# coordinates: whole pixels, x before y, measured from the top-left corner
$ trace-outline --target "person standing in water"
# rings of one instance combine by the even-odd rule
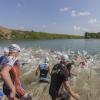
[[[31,96],[26,92],[21,85],[20,78],[20,63],[17,57],[18,57],[20,51],[20,47],[16,44],[12,44],[8,47],[9,51],[8,55],[4,57],[0,63],[0,64],[2,67],[0,74],[1,74],[1,77],[4,82],[3,86],[3,90],[4,94],[8,97],[9,100],[17,100],[17,98],[21,100],[32,100]]]
[[[67,68],[69,66],[66,66],[68,63],[69,62],[68,57],[67,55],[63,55],[61,58],[61,59],[60,63],[59,63],[55,65],[54,66],[51,72],[51,81],[49,91],[50,97],[51,95],[52,100],[60,100],[58,99],[63,100],[70,100],[71,96],[72,97],[76,100],[80,100],[80,96],[72,90],[71,85],[70,87],[69,80],[68,79],[70,75],[69,76],[69,72]],[[66,97],[66,99],[63,99],[59,97],[59,95],[60,89],[63,84],[64,88],[67,92],[61,95],[65,95]]]
[[[36,73],[35,73],[37,77],[39,71],[40,73],[39,78],[39,82],[49,83],[48,73],[51,74],[49,62],[49,58],[47,57],[45,57],[44,62],[45,63],[39,64],[39,65],[37,69],[36,68]]]

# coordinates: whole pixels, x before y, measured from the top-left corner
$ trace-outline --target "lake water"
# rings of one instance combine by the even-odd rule
[[[16,43],[20,45],[21,47],[26,48],[37,48],[39,47],[45,49],[49,49],[62,50],[66,50],[70,49],[75,51],[77,50],[81,50],[79,51],[85,50],[89,52],[91,54],[95,54],[100,52],[100,40],[98,39],[60,39],[56,40],[25,40],[11,41],[12,40],[8,41],[0,41],[0,47],[4,47],[9,45],[9,43]]]
[[[54,55],[55,54],[50,53],[46,50],[45,50],[41,52],[38,50],[37,49],[32,52],[31,53],[31,49],[25,49],[25,51],[20,54],[21,59],[24,63],[25,62],[29,61],[31,54],[33,58],[32,59],[31,58],[32,62],[23,67],[22,73],[22,81],[30,92],[34,99],[32,100],[47,100],[48,97],[48,100],[51,100],[48,92],[49,86],[49,84],[42,84],[42,85],[37,83],[38,79],[38,77],[35,77],[35,72],[32,71],[33,67],[35,69],[38,64],[39,64],[41,59],[43,56],[43,54],[48,54],[50,59],[50,63],[52,67],[57,61],[58,61]],[[43,49],[49,49],[62,50],[66,51],[69,49],[76,51],[77,50],[81,51],[84,50],[88,51],[91,54],[95,54],[100,53],[100,40],[94,39],[65,39],[61,40],[30,40],[8,41],[0,41],[0,47],[4,47],[9,45],[11,43],[15,43],[19,44],[22,48],[37,48],[39,47]],[[88,69],[80,69],[80,68],[76,63],[77,67],[75,69],[77,73],[78,76],[77,77],[72,79],[71,81],[72,85],[75,90],[76,91],[80,94],[81,98],[81,100],[100,100],[100,88],[99,83],[100,85],[100,68],[98,67],[97,69],[95,66],[98,66],[96,65],[100,66],[99,59],[95,59],[95,57],[94,60],[88,59],[86,60],[89,60],[88,67]],[[92,67],[95,67],[95,68],[96,69],[91,69]],[[96,60],[97,60],[98,63],[96,63]],[[93,57],[95,56],[91,56]],[[41,99],[38,99],[39,98]]]

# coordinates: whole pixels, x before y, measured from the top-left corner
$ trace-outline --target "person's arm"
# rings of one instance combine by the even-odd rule
[[[14,81],[16,92],[19,93],[19,96],[23,96],[27,93],[26,92],[21,85],[20,78],[20,70],[19,66],[17,66],[15,65],[12,69],[12,70],[15,74],[14,75],[15,81]]]
[[[39,65],[36,70],[35,74],[37,77],[39,70]]]
[[[77,100],[80,100],[80,96],[72,90],[72,89],[68,81],[64,81],[66,82],[63,82],[65,88],[72,97]]]
[[[72,69],[76,66],[72,65],[71,64],[72,67],[70,72],[71,74],[71,76],[77,76],[77,74],[73,72],[75,71]]]
[[[77,74],[72,72],[71,73],[72,76],[77,76]]]
[[[11,98],[15,98],[15,86],[14,86],[10,76],[9,72],[11,69],[12,68],[8,66],[4,66],[1,72],[1,76],[4,81],[9,87],[11,90],[10,96]]]

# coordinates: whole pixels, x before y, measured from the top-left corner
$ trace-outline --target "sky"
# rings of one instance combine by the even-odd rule
[[[86,32],[100,32],[100,0],[0,0],[0,26],[3,26],[8,28],[24,30],[30,30],[46,32],[52,33],[67,34],[75,34],[82,35]]]

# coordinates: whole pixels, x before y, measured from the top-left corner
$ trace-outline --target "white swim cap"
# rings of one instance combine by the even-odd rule
[[[45,57],[44,62],[47,63],[49,62],[49,58],[47,57]]]
[[[20,52],[20,46],[16,44],[11,44],[9,47],[9,52]]]
[[[69,59],[68,55],[62,55],[61,57],[61,61],[69,61]]]

